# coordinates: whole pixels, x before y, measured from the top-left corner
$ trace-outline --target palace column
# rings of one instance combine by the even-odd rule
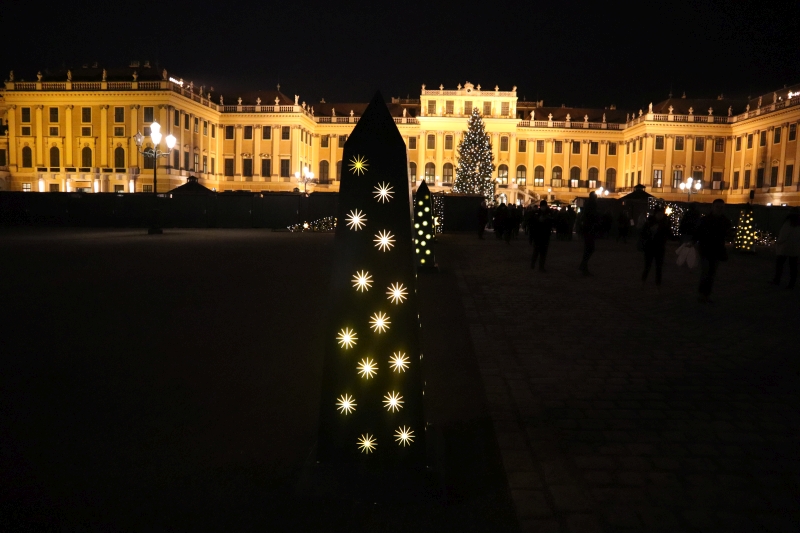
[[[290,176],[294,176],[294,172],[302,172],[302,168],[300,158],[299,144],[302,131],[301,127],[297,126],[298,127],[292,127],[291,132],[291,167]]]
[[[443,173],[443,169],[444,137],[444,132],[440,130],[436,132],[435,168],[434,171],[434,177],[439,176],[440,180]],[[434,180],[434,186],[436,183]]]
[[[273,181],[280,181],[279,173],[280,171],[280,150],[281,126],[274,126],[271,137],[273,141],[271,160],[271,170],[272,176],[276,179]],[[335,167],[333,171],[335,173]]]
[[[101,105],[100,108],[101,125],[100,136],[100,143],[99,166],[104,168],[109,166],[108,161],[108,105]]]
[[[665,148],[666,152],[665,169],[664,183],[669,185],[671,189],[673,184],[672,172],[673,174],[672,162],[673,158],[674,142],[674,134],[665,134]]]
[[[554,140],[551,138],[545,140],[545,186],[550,188],[550,180],[552,179],[553,157],[553,150]]]
[[[686,154],[685,153],[686,161],[686,172],[684,176],[684,181],[693,175],[693,160],[694,140],[694,136],[688,135],[685,138],[684,146]]]
[[[581,180],[588,180],[589,176],[588,175],[589,167],[588,163],[590,146],[589,145],[589,140],[581,140]],[[597,179],[601,179],[599,175]]]
[[[234,159],[235,163],[234,178],[235,182],[238,175],[240,181],[242,181],[242,158],[241,154],[242,150],[242,145],[243,129],[241,124],[236,124],[234,130],[235,130],[234,141]]]
[[[704,176],[704,180],[706,180],[710,183],[713,180],[712,163],[713,160],[714,138],[707,135],[705,143],[705,160],[704,164],[706,171]]]
[[[609,189],[606,173],[607,163],[608,140],[601,140],[599,145],[600,157],[600,161],[598,171],[598,181],[603,184],[604,189]]]
[[[134,132],[138,132],[138,110],[140,106],[138,104],[130,105],[130,115],[131,127],[130,131],[133,135],[129,136],[129,150],[131,166],[138,167],[140,168],[140,174],[143,166],[140,162],[140,154],[133,138]],[[70,149],[70,155],[72,152]]]
[[[44,152],[43,129],[43,120],[42,116],[43,110],[43,105],[37,105],[35,108],[35,123],[36,131],[35,135],[36,141],[36,159],[35,166],[39,167],[44,166]]]
[[[652,189],[654,185],[653,180],[653,172],[652,165],[654,145],[654,138],[653,134],[647,133],[644,135],[645,139],[644,146],[645,150],[643,154],[643,167],[644,181],[648,183]]]
[[[420,131],[420,135],[417,146],[418,150],[417,180],[424,176],[425,165],[427,146],[427,136],[425,131]],[[412,183],[412,188],[415,187],[416,183]]]
[[[17,151],[18,149],[16,137],[16,112],[17,104],[11,104],[7,109],[7,121],[9,141],[8,140],[9,168],[12,172],[18,171],[17,164]]]
[[[781,133],[781,143],[780,156],[778,170],[778,175],[776,178],[778,189],[779,191],[783,192],[785,180],[784,178],[785,174],[786,158],[786,146],[788,143],[788,123],[784,123],[776,127],[783,129],[785,125],[787,133],[784,137],[782,130]]]
[[[517,152],[518,146],[516,142],[516,135],[516,133],[509,134],[509,164],[508,162],[509,170],[509,183],[516,183],[516,164]]]

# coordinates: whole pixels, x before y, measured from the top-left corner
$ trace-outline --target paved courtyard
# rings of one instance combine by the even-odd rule
[[[530,247],[522,237],[511,244],[464,234],[441,236],[437,250],[440,273],[419,275],[425,370],[431,480],[416,500],[404,503],[341,500],[304,491],[301,482],[312,464],[319,401],[322,344],[317,327],[324,319],[332,235],[289,234],[258,230],[170,230],[162,237],[147,237],[142,230],[43,230],[22,228],[0,231],[2,354],[0,366],[0,447],[0,525],[5,530],[378,531],[561,531],[796,531],[800,522],[800,414],[797,315],[800,293],[770,286],[771,255],[736,256],[721,267],[710,306],[696,302],[697,271],[676,267],[669,249],[662,289],[639,281],[641,257],[631,244],[600,240],[588,278],[579,277],[580,242],[552,242],[546,274],[529,269]]]
[[[522,238],[509,246],[490,235],[484,240],[463,236],[444,236],[439,250],[445,266],[456,271],[474,347],[517,513],[523,531],[797,531],[800,527],[800,336],[797,329],[800,293],[768,285],[774,260],[769,251],[753,256],[733,255],[720,269],[710,306],[696,302],[697,271],[675,266],[674,246],[668,248],[662,289],[656,290],[652,276],[645,286],[640,281],[642,257],[632,245],[600,240],[591,265],[594,277],[579,277],[581,242],[552,242],[546,274],[529,269],[530,247]]]

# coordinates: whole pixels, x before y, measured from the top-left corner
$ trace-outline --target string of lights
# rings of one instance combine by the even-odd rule
[[[291,232],[334,232],[337,221],[336,217],[327,217],[309,222],[307,221],[289,226],[286,228]]]

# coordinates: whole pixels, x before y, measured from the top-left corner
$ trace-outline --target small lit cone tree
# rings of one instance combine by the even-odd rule
[[[417,267],[421,269],[434,269],[436,266],[434,250],[435,232],[432,196],[426,182],[422,181],[415,194],[413,210],[414,214],[414,239]]]
[[[741,211],[738,221],[734,245],[735,249],[742,252],[753,252],[756,239],[755,237],[756,231],[752,212],[749,208],[745,210]]]
[[[474,107],[468,123],[468,128],[458,146],[458,163],[453,191],[459,193],[480,194],[490,201],[494,201],[494,186],[492,175],[494,169],[492,149],[489,137],[486,133],[484,123],[477,109]]]
[[[324,464],[332,464],[356,471],[422,471],[425,465],[425,429],[422,404],[423,384],[421,372],[420,327],[417,308],[414,239],[412,232],[411,190],[404,142],[381,96],[377,92],[344,146],[329,307],[330,320],[324,332],[325,347],[317,460]]]

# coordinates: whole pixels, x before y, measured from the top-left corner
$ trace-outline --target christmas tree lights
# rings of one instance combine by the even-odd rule
[[[481,194],[490,202],[494,201],[494,184],[492,176],[495,169],[491,144],[482,119],[477,108],[473,108],[472,114],[469,119],[468,128],[458,146],[458,165],[456,171],[456,179],[452,190],[457,193]]]
[[[309,222],[308,221],[292,225],[287,227],[291,232],[334,232],[338,220],[334,217],[327,217]]]

